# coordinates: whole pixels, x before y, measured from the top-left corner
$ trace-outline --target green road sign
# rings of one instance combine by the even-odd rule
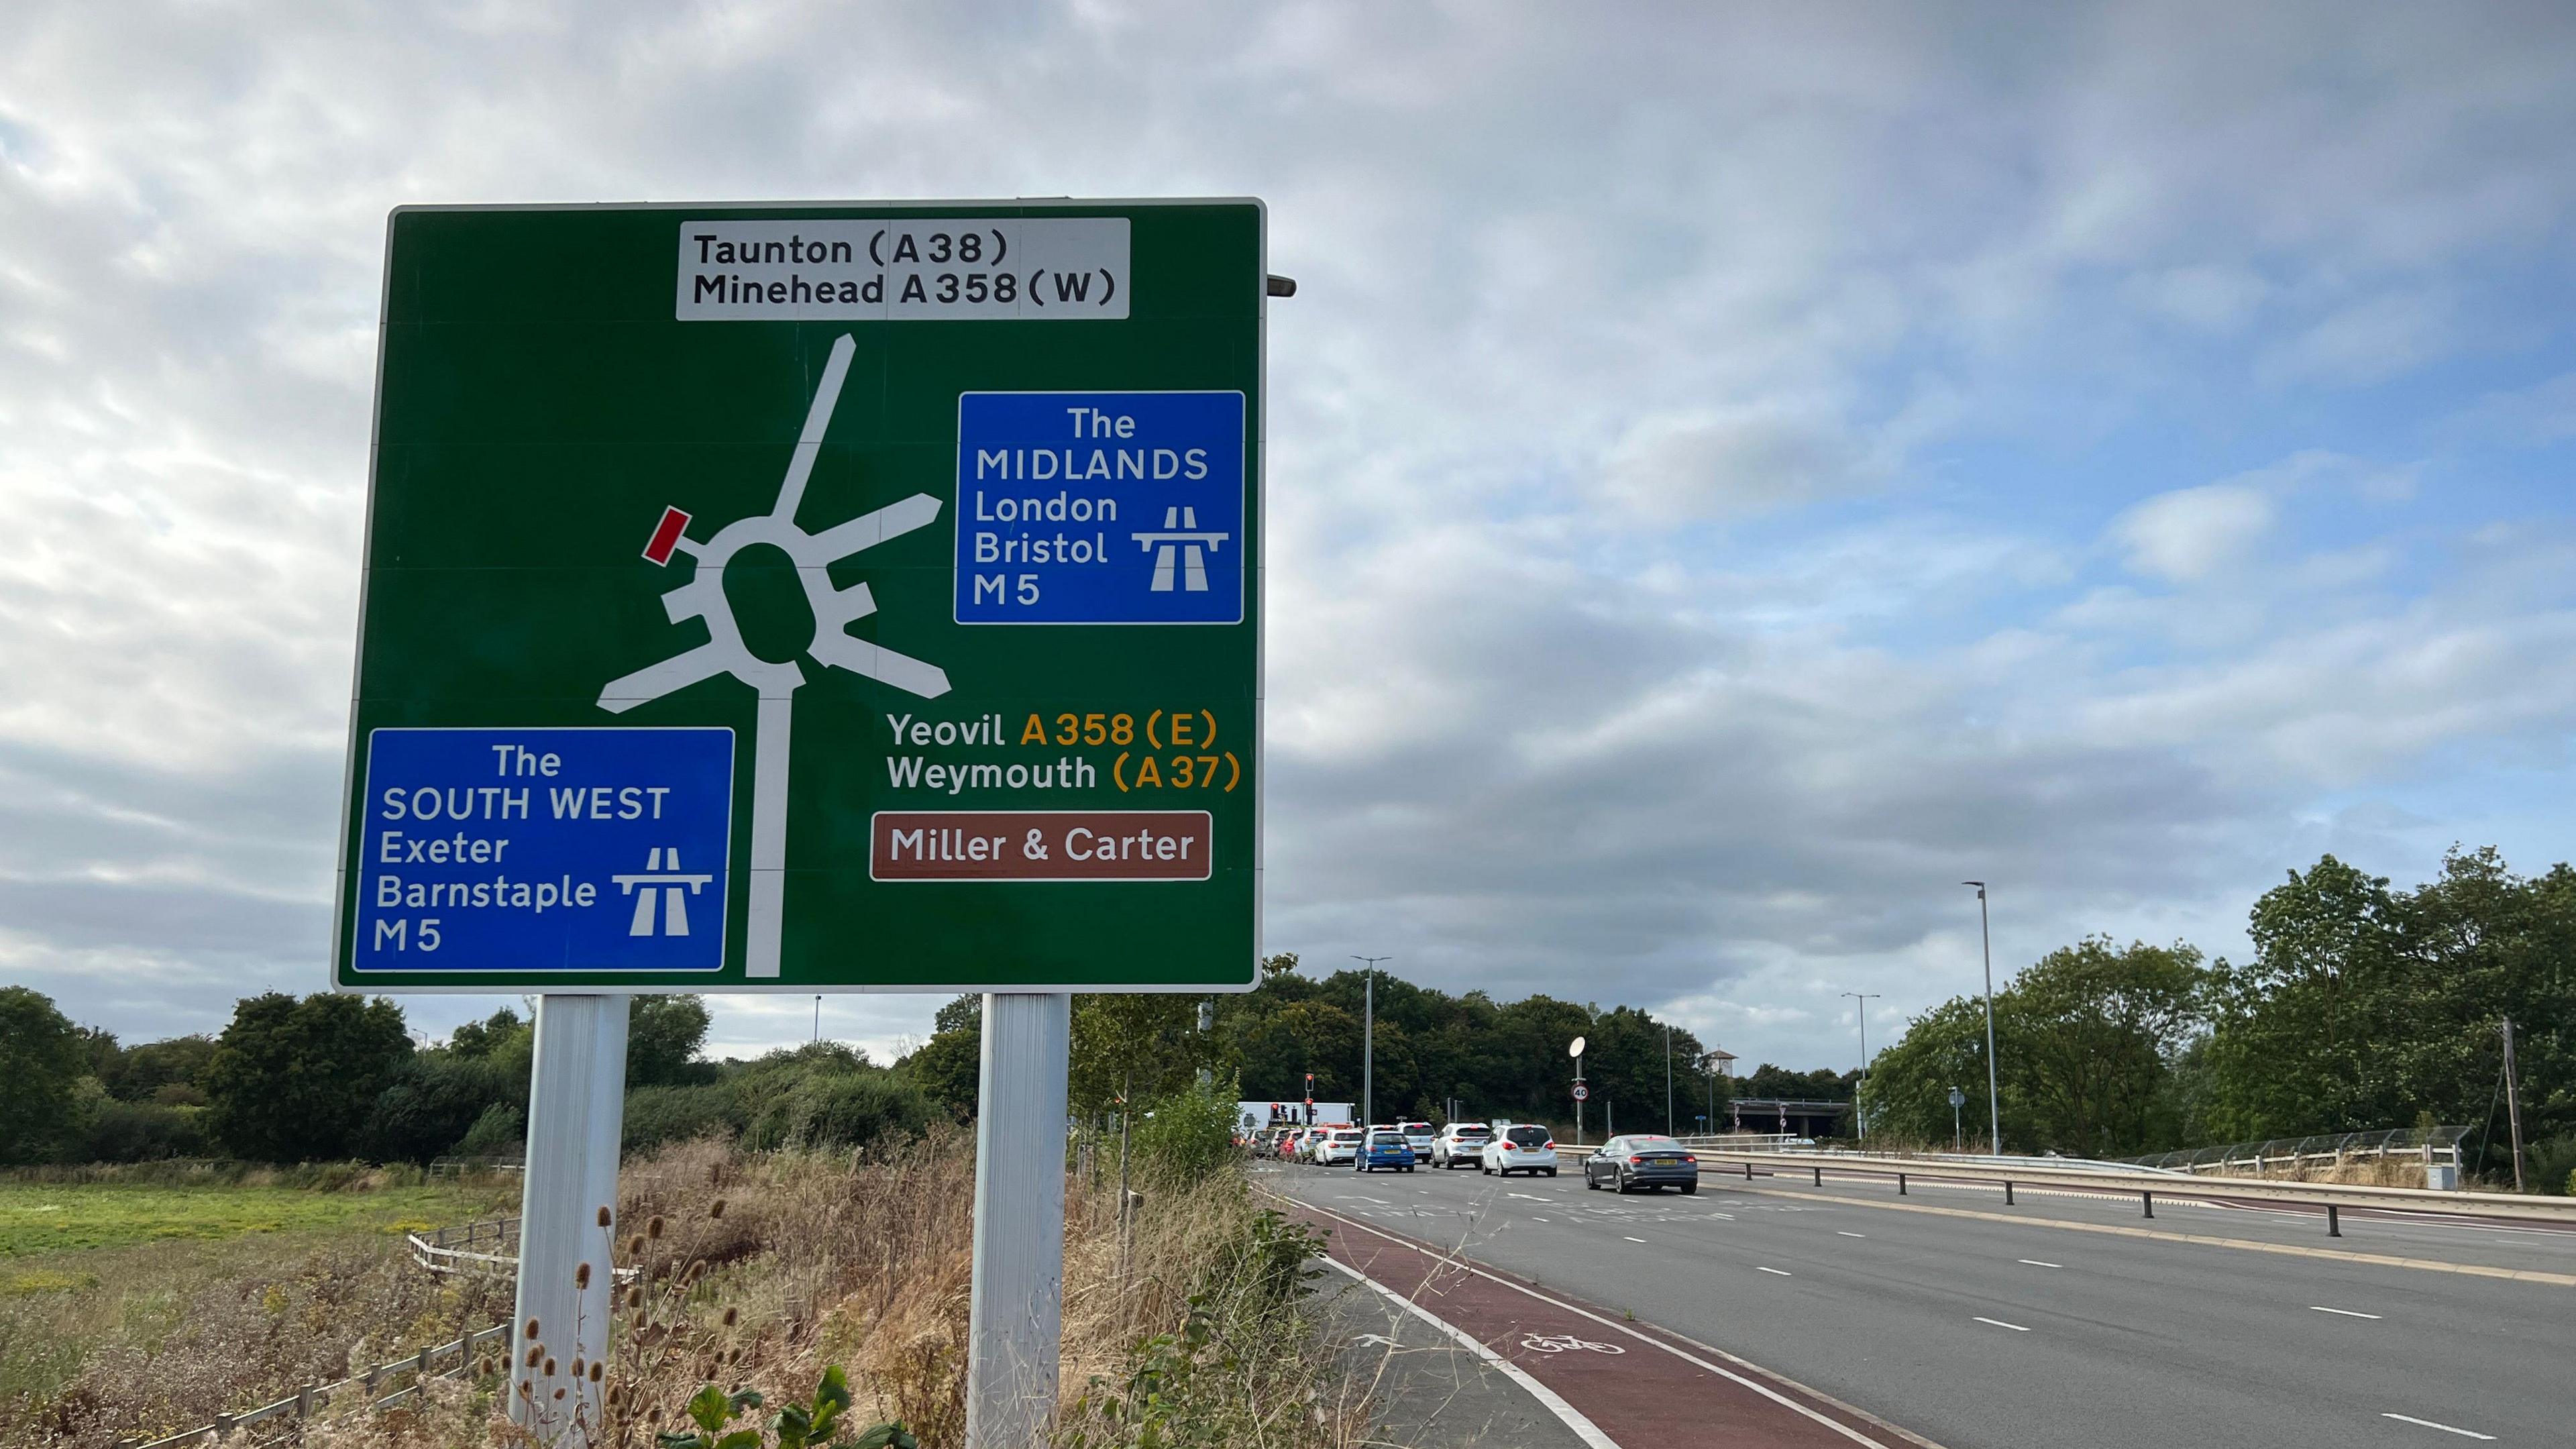
[[[335,963],[343,990],[1201,990],[1248,988],[1256,972],[1259,868],[1264,212],[1255,200],[867,205],[403,208],[390,227]]]

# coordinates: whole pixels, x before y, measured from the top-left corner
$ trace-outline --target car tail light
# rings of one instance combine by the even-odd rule
[[[1631,1165],[1641,1165],[1647,1160],[1641,1156],[1632,1155],[1625,1160]]]
[[[1556,1144],[1551,1140],[1544,1144],[1541,1150],[1548,1151],[1552,1151],[1556,1150]]]

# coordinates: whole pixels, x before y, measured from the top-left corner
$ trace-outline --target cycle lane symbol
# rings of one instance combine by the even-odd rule
[[[1532,1334],[1522,1337],[1521,1346],[1530,1351],[1553,1354],[1563,1352],[1586,1351],[1611,1355],[1622,1355],[1626,1351],[1620,1346],[1586,1340],[1573,1335],[1552,1335]]]

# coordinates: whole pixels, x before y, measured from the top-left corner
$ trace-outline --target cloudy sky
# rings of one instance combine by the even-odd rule
[[[2141,6],[1690,7],[406,3],[370,6],[15,2],[0,13],[0,973],[133,1040],[220,1026],[239,994],[324,984],[385,212],[401,202],[1257,194],[1270,203],[1273,266],[1302,285],[1272,312],[1269,945],[1327,967],[1365,950],[1421,981],[1668,1009],[1751,1060],[1846,1065],[1858,1057],[1849,991],[1871,992],[1872,1042],[1978,977],[1973,875],[1992,879],[1999,969],[2093,931],[2239,954],[2253,896],[2326,850],[2411,883],[2454,842],[2496,844],[2525,869],[2568,858],[2576,617],[2576,14],[2565,7]],[[829,1001],[823,1029],[883,1051],[927,1028],[932,998]],[[808,1000],[719,1002],[717,1048],[738,1053],[809,1034]],[[490,1001],[420,997],[411,1017],[434,1034]]]

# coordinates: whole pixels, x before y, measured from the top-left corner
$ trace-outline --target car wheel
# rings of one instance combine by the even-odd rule
[[[1587,1168],[1584,1179],[1584,1185],[1587,1190],[1599,1190],[1599,1184]]]
[[[1680,1186],[1680,1190],[1683,1195],[1696,1195],[1698,1188],[1697,1183],[1689,1183]]]
[[[1545,1173],[1548,1177],[1553,1178],[1559,1175],[1556,1168],[1545,1169]]]

